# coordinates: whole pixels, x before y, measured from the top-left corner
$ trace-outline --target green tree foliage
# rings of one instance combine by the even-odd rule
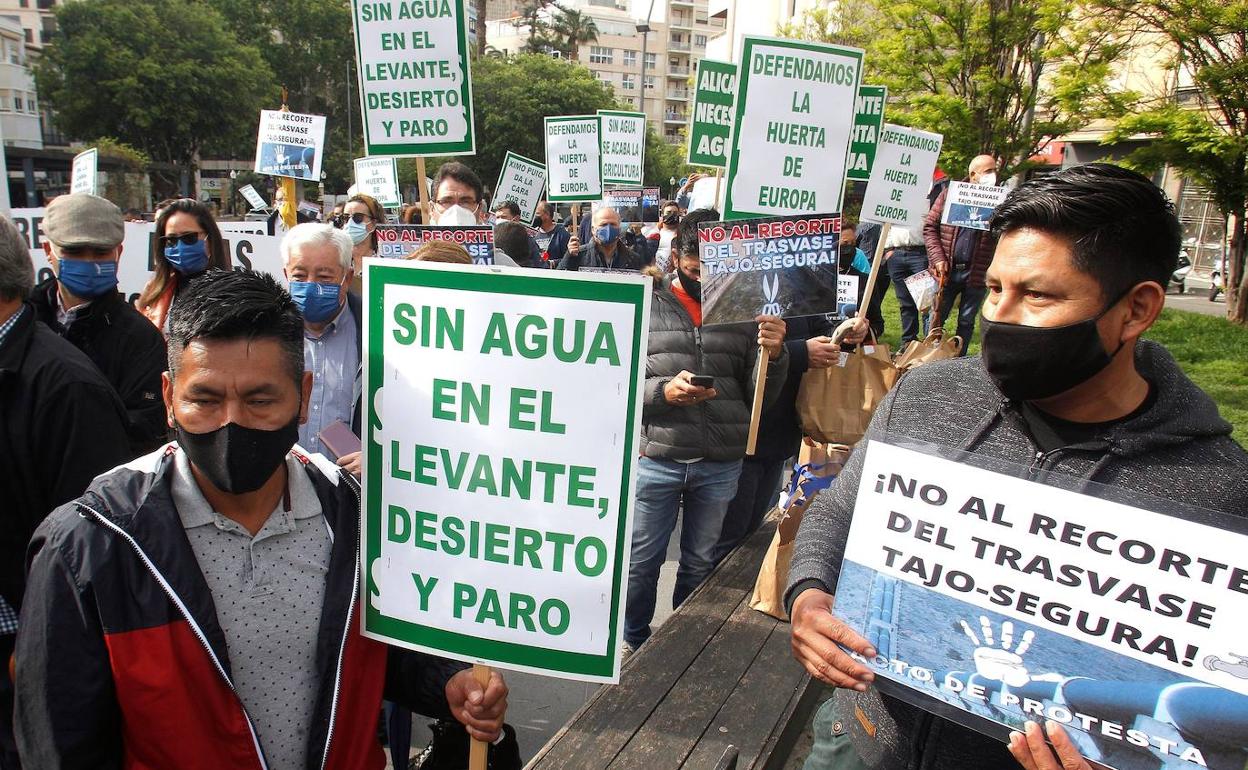
[[[1191,76],[1191,88],[1185,88],[1180,100],[1171,101],[1169,97],[1119,121],[1107,141],[1118,141],[1144,134],[1153,139],[1126,159],[1131,165],[1150,170],[1169,163],[1210,190],[1223,214],[1235,217],[1228,256],[1228,316],[1239,323],[1248,325],[1248,283],[1245,279],[1245,219],[1248,215],[1248,0],[1186,0],[1176,3],[1166,0],[1098,0],[1104,12],[1116,14],[1167,40],[1176,54],[1171,70],[1181,67]]]
[[[35,77],[42,99],[53,108],[58,127],[68,135],[88,141],[107,136],[139,150],[152,159],[189,168],[202,153],[211,153],[254,135],[258,110],[275,92],[270,71],[255,47],[241,44],[216,10],[193,0],[84,0],[57,6],[58,35],[35,66]]]
[[[862,45],[866,51],[866,81],[890,87],[886,120],[943,134],[942,165],[959,177],[976,154],[987,153],[1001,158],[1004,176],[1027,169],[1029,158],[1044,148],[1049,141],[1097,119],[1121,114],[1133,95],[1114,92],[1109,88],[1113,65],[1125,51],[1125,40],[1115,34],[1114,20],[1091,13],[1084,0],[866,0],[851,12],[811,17],[790,31],[806,37]]]
[[[581,11],[569,8],[557,8],[555,15],[550,24],[548,32],[554,48],[573,61],[579,61],[579,51],[582,44],[594,42],[598,37],[598,30],[594,19]]]

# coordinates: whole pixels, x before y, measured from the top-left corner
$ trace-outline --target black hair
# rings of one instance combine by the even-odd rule
[[[202,202],[189,198],[164,200],[159,207],[160,212],[155,221],[155,235],[151,242],[151,262],[154,266],[152,276],[138,298],[138,306],[142,309],[153,305],[165,290],[174,271],[164,256],[164,245],[161,240],[166,234],[168,220],[176,213],[183,213],[193,216],[203,231],[208,258],[208,267],[229,270],[231,266],[230,256],[211,210]]]
[[[511,216],[520,217],[521,213],[519,206],[515,201],[509,200],[504,200],[494,208],[495,212],[506,210]]]
[[[1033,179],[1017,187],[994,212],[991,223],[994,232],[1001,236],[1022,228],[1032,228],[1070,240],[1074,267],[1096,279],[1106,301],[1113,301],[1141,282],[1153,281],[1165,287],[1178,262],[1182,233],[1172,202],[1149,178],[1123,167],[1103,163],[1090,163]]]
[[[720,221],[720,215],[718,211],[712,208],[702,208],[690,212],[683,217],[679,223],[673,245],[673,252],[676,257],[699,255],[698,228],[700,223]]]
[[[471,168],[464,164],[456,161],[449,161],[441,165],[436,173],[433,183],[432,189],[435,197],[443,180],[449,178],[471,187],[474,191],[479,204],[485,200],[484,187],[479,177]]]
[[[503,251],[519,265],[523,267],[531,267],[530,237],[526,228],[520,223],[504,219],[496,224],[494,234],[495,246]]]
[[[298,307],[272,276],[266,273],[242,270],[228,271],[213,269],[191,280],[171,309],[169,322],[168,359],[170,376],[174,378],[183,349],[192,341],[198,339],[224,340],[266,338],[275,339],[281,346],[288,372],[297,384],[301,383],[304,370],[303,319]]]

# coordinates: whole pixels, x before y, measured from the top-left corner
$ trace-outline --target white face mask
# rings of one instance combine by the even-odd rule
[[[445,209],[440,215],[436,217],[434,223],[438,225],[461,226],[478,224],[476,216],[474,212],[467,208],[457,204]]]
[[[996,184],[997,180],[995,172],[988,172],[981,175],[978,184],[988,186],[992,186]]]

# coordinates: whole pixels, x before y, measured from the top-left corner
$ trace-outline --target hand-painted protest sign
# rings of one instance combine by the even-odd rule
[[[365,359],[366,426],[364,469],[364,634],[397,645],[464,660],[588,681],[616,682],[628,562],[650,296],[650,281],[637,276],[565,273],[536,275],[519,271],[377,260],[366,262]],[[586,392],[611,394],[592,409],[582,408]]]
[[[1105,488],[1106,499],[1030,481],[1023,467],[986,470],[908,448],[871,441],[866,452],[833,611],[867,638],[880,654],[870,662],[880,688],[941,715],[999,737],[1027,720],[1060,722],[1086,758],[1121,769],[1241,767],[1248,728],[1248,673],[1243,660],[1243,619],[1248,611],[1248,528],[1243,519],[1151,500],[1129,506],[1130,490]],[[1224,751],[1233,745],[1236,757],[1228,763]],[[1169,507],[1174,516],[1143,506]],[[1088,490],[1083,479],[1071,484]]]
[[[621,223],[657,223],[659,218],[660,188],[616,188],[605,191],[601,202],[596,202],[592,207],[594,211],[604,207],[614,208],[619,216]]]
[[[834,45],[745,36],[735,99],[735,116],[724,219],[737,219],[751,216],[778,215],[839,211],[844,189],[855,103],[861,76],[863,51]]]
[[[466,13],[463,0],[439,0],[416,2],[405,0],[352,0],[353,20],[366,151],[367,155],[416,156],[472,154],[475,150]]]
[[[929,207],[926,197],[940,152],[943,137],[939,134],[886,124],[881,133],[861,212],[861,219],[869,221],[895,224],[918,232]]]
[[[855,103],[855,112],[852,138],[850,148],[850,159],[847,171],[847,179],[863,181],[869,180],[879,135],[884,121],[884,110],[887,99],[887,86],[861,85]]]
[[[294,178],[307,181],[319,182],[324,143],[325,116],[268,110],[261,111],[254,168],[257,173]]]
[[[505,156],[505,160],[495,187],[495,203],[510,199],[520,208],[522,221],[531,221],[546,184],[546,166],[538,162],[508,151]]]
[[[857,303],[858,279],[840,270],[840,245],[841,219],[839,213],[806,217],[798,216],[702,223],[698,231],[701,267],[703,326],[751,321],[760,314],[794,317],[835,312],[842,303]]]
[[[238,190],[244,197],[253,210],[269,208],[263,197],[255,189],[253,185],[247,184]]]
[[[643,185],[644,158],[646,135],[646,115],[641,113],[599,110],[598,114],[601,118],[601,152],[604,183],[614,185]]]
[[[72,194],[84,193],[98,196],[98,149],[92,148],[76,154],[72,161],[70,190]]]
[[[354,173],[357,192],[371,196],[384,208],[394,208],[402,205],[402,198],[399,191],[397,161],[394,157],[367,157],[354,159]]]
[[[697,64],[694,101],[692,109],[687,158],[688,164],[725,168],[728,164],[728,148],[731,137],[733,122],[733,107],[736,85],[737,68],[734,64],[706,59],[700,59]]]
[[[283,263],[280,253],[280,237],[245,231],[257,226],[265,229],[265,222],[220,222],[220,226],[225,246],[233,267],[268,272],[284,284]],[[128,302],[133,303],[151,278],[154,267],[152,251],[155,234],[155,222],[127,222],[124,226],[123,252],[118,264],[118,289],[126,298]],[[53,278],[53,273],[43,249],[44,237],[42,230],[44,208],[14,208],[10,219],[26,241],[38,283]]]
[[[603,181],[602,158],[600,149],[601,117],[597,115],[545,117],[545,138],[548,175],[548,200],[555,202],[583,202],[600,200],[603,193]]]
[[[375,230],[378,240],[378,257],[394,259],[406,259],[420,246],[433,241],[450,241],[465,248],[476,265],[494,264],[494,228],[488,225],[452,226],[428,225],[398,225],[378,225]]]
[[[1005,187],[973,184],[962,182],[951,182],[942,214],[941,222],[947,225],[986,231],[990,229],[989,221],[995,208],[1003,202],[1010,190]]]

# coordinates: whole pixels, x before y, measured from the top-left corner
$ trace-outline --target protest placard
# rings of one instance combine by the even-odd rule
[[[887,90],[886,86],[868,85],[861,85],[855,103],[855,113],[850,150],[850,159],[847,171],[847,179],[862,181],[869,180],[879,136],[884,120],[884,110],[887,99]]]
[[[1147,499],[1128,504],[1130,490],[1105,488],[1101,497],[1029,481],[1027,469],[980,458],[994,466],[992,471],[901,446],[872,441],[855,451],[866,451],[833,611],[875,645],[878,656],[869,662],[880,688],[933,712],[999,737],[1027,720],[1060,722],[1086,758],[1122,769],[1241,767],[1248,728],[1248,670],[1243,659],[1243,619],[1248,611],[1248,540],[1244,519]],[[1094,491],[1097,485],[1071,478],[1071,487]]]
[[[495,203],[507,200],[515,202],[520,209],[522,221],[528,222],[532,220],[546,183],[546,167],[541,163],[508,151],[505,157],[495,188]]]
[[[366,261],[364,332],[365,444],[364,473],[364,634],[390,643],[463,660],[588,681],[618,682],[619,649],[627,574],[650,296],[650,280],[637,276],[567,273],[535,274],[496,268]],[[584,409],[586,393],[611,394]]]
[[[98,196],[98,149],[92,148],[75,155],[72,161],[70,190],[72,194],[84,193]]]
[[[269,208],[263,197],[256,190],[253,185],[248,184],[239,189],[240,192],[253,210]]]
[[[942,224],[986,231],[990,229],[989,221],[995,208],[1002,203],[1010,191],[1007,187],[971,184],[964,182],[951,182],[941,218]]]
[[[399,190],[397,160],[392,157],[367,157],[354,159],[354,173],[357,192],[373,197],[384,208],[396,208],[403,204],[402,198]]]
[[[597,115],[546,117],[544,121],[547,169],[548,173],[548,200],[555,202],[586,202],[600,200],[603,193],[602,157],[600,147],[601,117]]]
[[[391,259],[406,259],[419,247],[431,241],[450,241],[465,248],[475,264],[486,265],[494,263],[494,228],[490,225],[455,226],[389,224],[377,226],[375,230],[378,241],[378,256]]]
[[[254,171],[268,175],[289,177],[319,183],[324,143],[325,116],[304,114],[285,111],[263,110],[260,116]]]
[[[745,36],[737,87],[724,219],[840,211],[845,180],[855,103],[861,76],[863,52],[859,49],[826,44]]]
[[[599,110],[598,114],[601,118],[601,148],[604,185],[643,185],[644,158],[646,135],[646,118],[645,113]]]
[[[352,0],[352,14],[366,154],[370,155],[417,156],[471,154],[475,152],[467,19],[463,0],[437,0],[430,2],[411,2],[407,0]]]
[[[596,212],[599,208],[608,207],[615,209],[620,218],[621,223],[657,223],[659,219],[660,188],[650,187],[648,188],[618,188],[605,190],[602,201],[594,203],[592,208]]]
[[[844,304],[858,304],[859,277],[839,268],[839,248],[841,219],[839,214],[796,216],[703,223],[699,225],[698,236],[701,266],[702,326],[750,321],[760,314],[795,317],[836,312]]]
[[[219,222],[223,240],[233,267],[268,272],[284,284],[283,264],[280,252],[280,237],[263,234],[265,222]],[[154,269],[152,246],[155,236],[155,222],[127,222],[124,226],[123,252],[118,264],[118,289],[130,303],[134,302],[151,277]],[[38,283],[55,277],[43,248],[44,238],[42,227],[44,208],[14,208],[10,219],[26,242]],[[256,232],[257,225],[261,232]]]
[[[929,210],[927,196],[941,148],[943,137],[939,134],[889,124],[885,124],[881,133],[861,212],[862,220],[906,226],[917,232],[921,230],[923,218]]]
[[[733,63],[702,59],[697,62],[694,99],[689,136],[687,158],[688,164],[725,168],[728,164],[728,146],[731,139],[737,68]]]

